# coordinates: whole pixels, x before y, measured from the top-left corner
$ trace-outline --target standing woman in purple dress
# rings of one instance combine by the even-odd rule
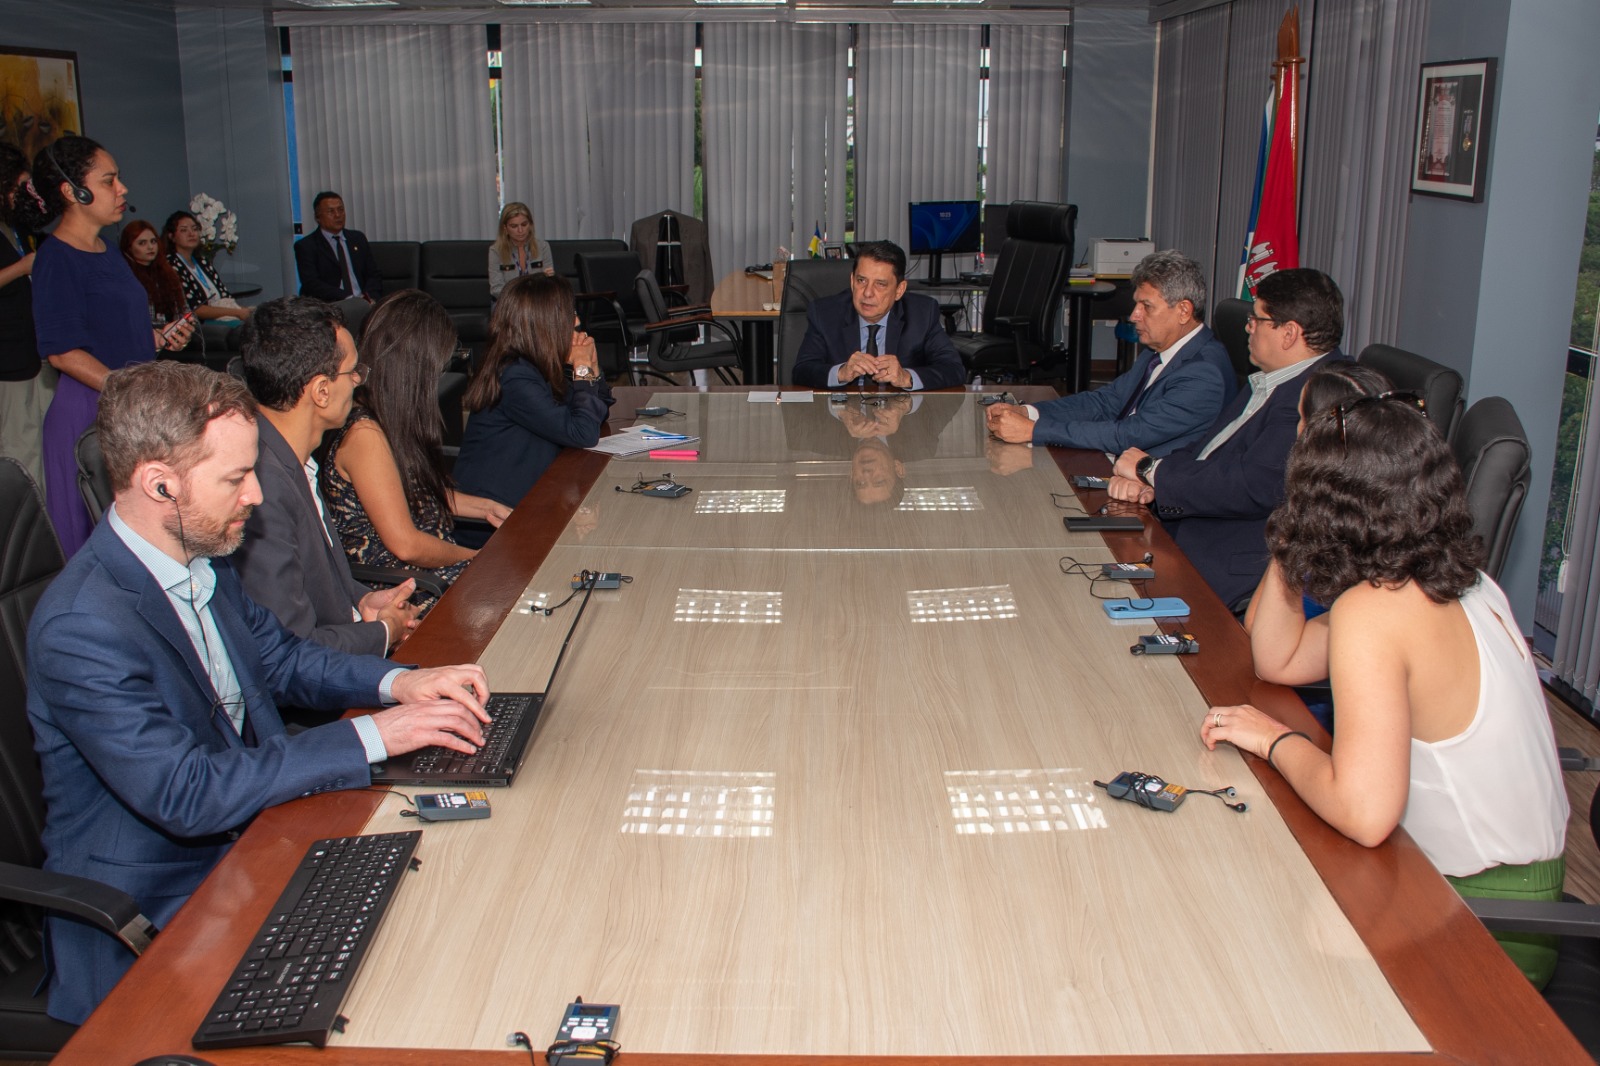
[[[43,212],[61,220],[34,258],[33,308],[39,355],[61,372],[61,380],[44,421],[43,440],[47,508],[65,554],[70,558],[86,540],[93,527],[78,491],[74,450],[77,439],[96,418],[100,387],[111,370],[153,358],[158,348],[181,349],[192,330],[180,324],[167,339],[152,328],[146,292],[117,248],[107,246],[99,231],[119,221],[126,210],[126,193],[114,159],[96,141],[67,135],[37,153],[32,172]]]

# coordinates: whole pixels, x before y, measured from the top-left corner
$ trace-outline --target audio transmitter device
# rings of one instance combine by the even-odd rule
[[[414,797],[418,819],[432,823],[436,821],[486,819],[491,812],[487,794],[482,791],[428,794],[419,794]]]
[[[1114,798],[1128,801],[1156,810],[1171,812],[1181,805],[1189,790],[1180,785],[1169,783],[1158,777],[1137,772],[1124,771],[1105,786],[1107,793]]]
[[[584,1003],[580,997],[565,1010],[556,1038],[557,1043],[592,1043],[600,1041],[614,1041],[621,1006],[613,1004],[596,1004]]]
[[[1145,635],[1139,637],[1139,643],[1130,647],[1130,653],[1137,655],[1176,655],[1195,654],[1199,652],[1199,645],[1197,639],[1189,633]]]
[[[1155,571],[1151,564],[1143,562],[1134,563],[1117,562],[1100,564],[1102,578],[1131,581],[1149,580],[1155,578]]]
[[[615,572],[603,572],[593,576],[593,588],[599,590],[620,588],[623,581],[623,575]],[[580,574],[573,574],[570,580],[570,588],[576,590],[585,588],[589,582]]]
[[[691,487],[668,481],[664,483],[659,482],[638,490],[638,494],[647,496],[663,498],[679,498],[691,492]]]
[[[1078,488],[1102,490],[1108,488],[1109,478],[1087,475],[1071,475],[1071,482]]]

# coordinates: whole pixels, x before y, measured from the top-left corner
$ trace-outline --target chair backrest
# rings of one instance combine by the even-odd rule
[[[712,330],[723,331],[728,339],[703,338],[701,324],[695,323],[679,329],[658,330],[649,334],[647,361],[651,369],[660,374],[670,374],[690,370],[734,367],[739,365],[739,348],[725,323],[713,323]],[[634,284],[636,295],[649,322],[661,322],[669,316],[670,310],[653,270],[642,270],[636,276]]]
[[[75,445],[75,454],[79,492],[93,521],[98,523],[113,500],[113,492],[103,455],[98,440],[98,427],[92,424],[80,436]]]
[[[0,713],[0,861],[38,867],[45,858],[40,840],[44,815],[42,788],[30,725],[26,713],[26,635],[31,616],[45,589],[66,563],[38,491],[22,467],[11,458],[0,458],[0,629],[4,635],[4,648],[0,650],[0,685],[5,686],[7,711]]]
[[[421,244],[414,241],[371,241],[368,246],[382,278],[384,294],[419,287],[421,276]]]
[[[580,293],[613,292],[627,320],[637,323],[656,320],[648,318],[637,296],[634,283],[642,268],[639,258],[634,252],[625,248],[615,251],[581,252],[576,257]]]
[[[1498,581],[1531,479],[1531,451],[1524,429],[1509,400],[1493,395],[1475,402],[1462,418],[1452,448],[1462,472],[1475,532],[1483,537],[1486,553],[1484,571]]]
[[[460,341],[473,345],[486,340],[490,305],[486,241],[429,241],[421,245],[421,288],[446,308],[456,326]]]
[[[1374,343],[1367,346],[1360,354],[1359,361],[1383,373],[1400,391],[1415,391],[1424,397],[1426,404],[1425,412],[1447,441],[1454,441],[1464,409],[1463,378],[1457,371],[1415,353],[1387,345]]]
[[[1074,253],[1076,205],[1027,201],[1015,201],[1009,205],[1006,216],[1006,236],[1000,259],[986,294],[982,319],[982,332],[1001,336],[1009,332],[997,319],[1022,317],[1029,320],[1029,332],[1035,343],[1047,346],[1051,341]]]
[[[1217,302],[1209,326],[1227,350],[1236,376],[1236,384],[1242,388],[1246,380],[1255,369],[1249,358],[1249,345],[1247,323],[1254,312],[1252,302],[1237,298],[1227,298]]]
[[[628,243],[619,239],[597,239],[550,240],[550,244],[554,268],[557,274],[564,276],[577,288],[579,283],[579,276],[576,261],[577,254],[586,253],[627,250]]]
[[[437,388],[438,400],[444,425],[442,444],[446,447],[460,447],[464,432],[463,398],[469,383],[469,374],[457,371],[447,371],[440,374]]]
[[[778,384],[792,384],[792,372],[800,345],[807,327],[807,309],[813,300],[848,290],[853,265],[851,260],[803,259],[789,262],[786,269],[776,330],[776,341],[779,363]]]

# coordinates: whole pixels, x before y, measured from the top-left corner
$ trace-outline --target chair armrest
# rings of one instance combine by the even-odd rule
[[[1568,747],[1559,747],[1558,752],[1558,758],[1562,771],[1600,771],[1600,759],[1585,756],[1580,749]]]
[[[673,318],[684,316],[709,314],[711,310],[709,303],[700,305],[691,305],[669,307],[667,311],[667,318]]]
[[[487,534],[492,533],[496,527],[484,519],[455,515],[452,516],[454,527],[459,530],[466,530],[480,532]]]
[[[590,292],[574,293],[574,302],[600,301],[616,303],[618,294],[614,291],[598,291]]]
[[[350,567],[353,578],[362,584],[379,588],[393,587],[409,579],[415,580],[417,592],[429,595],[436,599],[444,595],[446,587],[433,573],[403,568],[385,568],[356,563],[351,563]]]
[[[97,881],[12,863],[0,863],[0,897],[70,915],[85,921],[116,937],[138,956],[147,948],[157,929],[140,913],[136,901],[126,893]]]
[[[1032,325],[1032,318],[1028,316],[996,316],[993,321],[1019,332],[1030,332]]]
[[[1498,931],[1594,937],[1600,936],[1600,906],[1583,903],[1510,899],[1466,898],[1466,903],[1487,928]]]
[[[688,314],[680,316],[670,316],[666,319],[651,323],[645,323],[642,328],[649,333],[683,328],[690,325],[709,324],[714,320],[708,312],[701,314]]]

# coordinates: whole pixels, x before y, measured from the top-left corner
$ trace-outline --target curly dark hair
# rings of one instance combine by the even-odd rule
[[[1309,419],[1337,405],[1366,396],[1375,396],[1393,389],[1393,385],[1385,375],[1372,368],[1348,359],[1337,359],[1324,363],[1320,370],[1309,377],[1303,389],[1300,410],[1305,417]]]
[[[1412,404],[1373,397],[1351,401],[1313,416],[1290,455],[1284,501],[1267,521],[1268,549],[1290,583],[1300,574],[1305,595],[1327,604],[1356,584],[1397,585],[1413,580],[1434,603],[1453,602],[1476,583],[1484,554],[1481,538],[1474,534],[1462,476],[1449,447],[1424,414]]]
[[[337,335],[344,322],[338,306],[310,297],[282,297],[259,305],[240,328],[241,357],[244,381],[259,404],[274,411],[290,411],[299,403],[306,386],[319,375],[334,377],[342,360]]]
[[[33,183],[50,218],[59,216],[73,200],[61,192],[61,186],[68,181],[82,187],[92,166],[95,153],[104,149],[100,144],[90,138],[68,135],[59,138],[36,153],[32,169]]]

